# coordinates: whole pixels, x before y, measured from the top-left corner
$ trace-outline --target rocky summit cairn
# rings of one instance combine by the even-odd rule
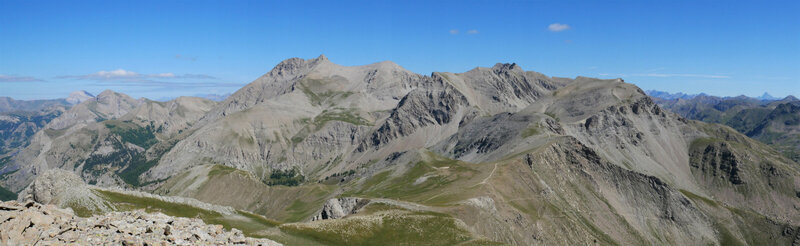
[[[200,219],[171,217],[160,213],[147,213],[143,211],[113,212],[98,216],[83,218],[74,216],[72,211],[60,209],[53,205],[44,205],[31,201],[23,202],[10,201],[0,203],[0,245],[118,245],[282,245],[270,240],[245,237],[241,231],[234,229],[228,231],[224,230],[222,225],[206,225]]]

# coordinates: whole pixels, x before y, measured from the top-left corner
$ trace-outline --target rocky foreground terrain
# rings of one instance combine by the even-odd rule
[[[201,219],[187,218],[177,218],[158,213],[147,213],[143,211],[115,212],[84,218],[75,216],[71,210],[60,209],[53,205],[44,205],[31,201],[23,202],[9,201],[0,203],[0,244],[7,245],[173,245],[282,245],[267,239],[258,239],[246,237],[237,229],[225,230],[222,225],[206,225]]]

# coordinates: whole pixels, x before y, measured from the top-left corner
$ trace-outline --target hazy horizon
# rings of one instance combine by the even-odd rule
[[[403,2],[391,1],[334,3],[309,1],[285,3],[270,3],[243,1],[178,1],[96,2],[18,1],[0,0],[0,78],[0,95],[24,100],[66,97],[71,91],[84,90],[94,93],[109,89],[134,96],[154,99],[203,94],[224,94],[233,92],[267,72],[277,63],[291,57],[312,58],[324,53],[334,63],[351,66],[390,60],[416,73],[427,75],[435,71],[464,72],[478,66],[489,67],[497,63],[517,63],[524,69],[558,77],[622,78],[646,90],[727,96],[759,96],[765,92],[777,97],[800,94],[800,24],[800,3],[793,1],[752,1],[720,2],[711,1],[617,2],[572,1],[568,2],[474,1]]]
[[[230,91],[213,93],[211,92],[206,93],[184,94],[156,97],[138,96],[135,94],[127,93],[126,91],[114,90],[113,91],[127,94],[136,98],[145,98],[158,101],[165,101],[184,96],[198,97],[211,96],[225,96],[234,93],[242,87],[252,81],[240,84],[242,85]],[[760,93],[756,92],[752,94],[724,95],[720,95],[702,91],[698,92],[674,91],[669,91],[657,89],[651,89],[641,88],[646,91],[653,91],[664,92],[672,94],[683,93],[687,95],[692,95],[705,94],[710,96],[725,97],[745,96],[755,98],[761,96],[765,93],[777,98],[784,98],[788,96],[793,96],[797,97],[797,95],[789,94],[782,96],[778,96],[765,91]],[[93,91],[79,88],[61,95],[50,98],[16,98],[12,96],[5,96],[10,97],[16,100],[36,100],[59,99],[67,98],[71,92],[80,91],[85,91],[95,96],[106,90],[110,90],[112,89],[98,89]],[[592,77],[590,76],[577,75],[579,76],[570,77],[568,78],[573,78],[581,76],[586,77]],[[437,72],[453,72],[451,71],[434,71]],[[627,80],[624,82],[637,84]],[[462,73],[468,71],[462,71],[454,73]],[[601,76],[593,76],[596,78],[601,78]],[[527,71],[535,71],[533,70],[524,69]],[[431,74],[421,74],[428,76]],[[313,59],[311,58],[302,58],[305,59]]]

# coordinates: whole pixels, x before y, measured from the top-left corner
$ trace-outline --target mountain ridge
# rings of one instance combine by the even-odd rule
[[[52,168],[64,169],[97,186],[136,189],[166,196],[180,196],[253,213],[276,221],[277,226],[252,233],[281,241],[288,235],[301,235],[319,244],[366,244],[391,233],[408,233],[403,225],[420,226],[414,239],[437,240],[438,244],[473,242],[519,244],[592,243],[615,244],[662,244],[789,243],[800,238],[800,166],[771,148],[725,126],[694,121],[666,110],[639,88],[620,79],[559,78],[521,69],[517,64],[499,63],[489,68],[480,67],[461,73],[435,72],[428,76],[412,73],[389,61],[351,67],[337,65],[322,56],[312,59],[288,58],[220,103],[199,99],[179,99],[163,103],[106,92],[69,110],[73,112],[52,122],[59,127],[37,132],[38,138],[2,170],[2,185],[20,191],[38,174]],[[351,201],[382,201],[349,210],[344,217],[330,215],[333,198],[340,206]],[[746,98],[733,98],[734,102],[716,106],[725,110],[752,102]],[[701,96],[691,99],[722,102],[714,97]],[[428,225],[441,225],[444,230],[434,230]],[[452,236],[435,236],[438,231]]]

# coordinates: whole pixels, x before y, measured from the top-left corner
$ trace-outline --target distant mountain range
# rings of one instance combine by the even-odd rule
[[[788,96],[782,99],[775,98],[766,93],[760,97],[756,98],[743,96],[731,97],[716,97],[703,94],[693,95],[687,95],[680,93],[672,94],[656,91],[648,91],[649,96],[654,97],[654,101],[664,108],[690,119],[713,123],[725,124],[748,136],[770,145],[795,161],[800,161],[800,100],[793,96]]]
[[[290,245],[726,245],[749,244],[788,245],[800,239],[800,165],[775,149],[797,130],[794,101],[764,101],[747,97],[721,98],[704,95],[663,99],[646,95],[640,88],[621,79],[561,78],[524,70],[514,63],[500,63],[459,73],[439,72],[421,76],[389,61],[359,66],[341,66],[322,56],[312,59],[290,58],[279,63],[271,70],[219,102],[197,97],[180,97],[163,102],[139,98],[108,90],[74,105],[65,105],[62,113],[39,120],[19,117],[6,120],[9,130],[24,122],[35,133],[0,156],[0,197],[26,196],[88,215],[124,210],[143,209],[199,219]],[[688,119],[666,109],[710,122],[718,120],[738,128]],[[753,140],[740,131],[766,142],[773,140],[772,146]]]
[[[646,94],[652,97],[668,100],[679,99],[691,99],[695,97],[702,96],[707,96],[719,98],[723,99],[747,97],[743,95],[738,96],[734,97],[722,97],[712,96],[705,93],[693,94],[688,94],[681,92],[671,93],[662,91],[654,90],[646,90]],[[780,100],[783,98],[778,98],[773,96],[766,92],[758,97],[749,97],[747,98],[751,98],[763,101],[771,101]],[[790,95],[783,99],[789,98],[790,99],[795,97]]]

